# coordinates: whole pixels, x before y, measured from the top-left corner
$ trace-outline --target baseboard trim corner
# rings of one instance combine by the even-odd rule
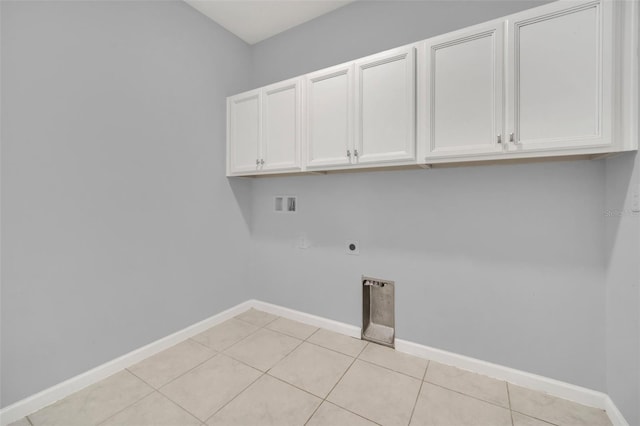
[[[606,399],[605,404],[606,405],[605,409],[608,416],[614,426],[629,426],[629,424],[624,417],[609,395],[606,395]]]

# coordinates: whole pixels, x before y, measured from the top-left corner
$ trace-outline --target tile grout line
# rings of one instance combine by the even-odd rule
[[[410,425],[414,415],[421,392],[423,386],[425,382],[426,375],[431,361],[429,360],[428,359],[427,364],[425,370],[423,374],[418,393],[417,393],[416,397],[411,413],[409,420],[408,425]]]
[[[176,402],[171,399],[158,390],[157,392],[163,397],[169,401],[176,406],[184,411],[199,422],[200,423],[202,423],[202,420],[194,414],[189,411]]]
[[[551,421],[540,418],[530,414],[525,413],[515,410],[513,410],[513,412],[524,416],[530,418],[532,418],[541,422],[554,426],[560,426],[560,425],[556,423],[552,423]]]
[[[224,404],[210,416],[202,423],[206,423],[227,406],[230,404],[250,387],[264,376],[267,373],[261,372],[263,373],[245,387],[237,394],[227,402]]]
[[[368,364],[371,365],[385,369],[392,372],[397,373],[415,380],[421,380],[420,378],[413,376],[410,375],[403,372],[398,371],[388,367],[381,365],[371,361],[365,360],[367,359],[358,358],[359,360]],[[430,360],[424,359],[427,363],[428,364]]]
[[[378,424],[378,423],[359,414],[347,409],[346,408],[327,400],[327,399],[344,377],[351,368],[355,362],[369,344],[367,341],[359,352],[356,357],[354,357],[352,361],[324,398],[323,398],[321,402],[304,424],[306,426],[307,424],[315,414],[320,407],[325,402],[330,403],[349,412],[362,418],[373,423]]]
[[[424,382],[429,384],[446,390],[452,392],[456,393],[460,395],[474,399],[481,402],[486,403],[493,406],[507,410],[511,410],[509,408],[498,404],[493,402],[487,401],[472,395],[466,394],[457,390],[448,388],[447,387],[437,383],[431,382],[427,380],[424,380]]]
[[[507,392],[509,408],[510,416],[511,418],[511,422],[512,426],[515,426],[514,421],[510,395],[508,383],[505,380],[505,385]]]
[[[151,387],[153,390],[149,393],[145,395],[141,398],[121,409],[110,415],[97,423],[93,423],[97,426],[104,424],[106,422],[115,416],[126,410],[141,401],[147,398],[157,391],[155,388]],[[149,384],[143,381],[146,384],[150,386]]]
[[[223,405],[204,421],[205,424],[228,405],[246,391],[250,387],[264,376],[268,374],[267,373],[273,366],[266,371],[263,371],[242,361],[235,358],[229,354],[222,352],[221,353],[238,362],[261,373],[259,376],[245,387],[226,403]],[[283,317],[276,316],[276,318],[259,328],[244,338],[226,348],[225,351],[229,349],[257,332],[278,319]],[[289,355],[303,343],[307,340],[300,340],[300,343],[288,353],[280,360],[276,364]],[[269,329],[269,330],[289,337],[293,337],[277,331]],[[256,326],[256,325],[240,319],[236,317],[232,317],[249,324]],[[317,332],[319,330],[315,330],[309,337]],[[268,375],[272,378],[274,376]]]
[[[213,354],[201,362],[162,385],[157,387],[148,382],[133,372],[130,368],[155,356],[156,354],[146,358],[137,363],[125,368],[120,371],[126,371],[150,387],[153,391],[132,403],[128,405],[124,408],[103,420],[99,423],[103,423],[108,419],[130,407],[155,392],[157,392],[171,400],[174,404],[174,401],[167,397],[164,393],[160,392],[160,388],[165,386],[183,376],[219,355],[220,352],[201,343],[189,337],[164,350],[165,351],[174,347],[189,340],[198,345],[201,346],[209,351],[213,351]],[[186,410],[189,414],[193,416],[193,414]],[[158,353],[159,354],[165,352],[163,351]]]
[[[552,423],[552,422],[535,416],[530,414],[529,414],[516,410],[515,411],[511,405],[511,401],[509,387],[510,382],[506,382],[507,384],[507,390],[509,399],[510,409],[510,410],[512,414],[512,420],[514,411],[515,413],[523,415],[527,417],[533,418],[535,419],[551,425],[558,426],[556,423]],[[518,386],[513,384],[512,384],[514,386]]]
[[[212,349],[205,346],[208,350],[211,350],[215,353],[182,373],[163,384],[157,387],[145,380],[130,369],[130,367],[125,368],[126,372],[127,371],[148,385],[155,390],[158,390],[188,373],[205,363],[219,355],[220,353]],[[140,362],[144,361],[152,357],[150,357]]]

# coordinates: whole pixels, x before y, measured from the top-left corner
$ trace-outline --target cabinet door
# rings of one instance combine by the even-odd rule
[[[264,160],[264,165],[260,168],[265,171],[276,171],[299,170],[301,166],[300,144],[301,136],[301,130],[300,79],[294,79],[269,86],[263,89],[263,134],[260,159]]]
[[[227,174],[231,175],[256,173],[258,168],[259,146],[261,135],[261,114],[260,89],[227,98]]]
[[[514,142],[509,147],[518,150],[547,150],[589,147],[611,144],[612,74],[612,28],[611,1],[593,1],[586,3],[575,3],[558,2],[515,15],[508,19],[509,37],[508,63],[509,81],[509,123]]]
[[[309,74],[306,79],[306,127],[306,165],[308,169],[321,168],[326,166],[349,165],[353,151],[353,64],[346,64]]]
[[[356,73],[356,153],[354,159],[357,163],[409,163],[415,161],[415,47],[411,46],[392,50],[357,61],[355,65]]]
[[[420,63],[419,82],[418,120],[421,127],[419,142],[426,158],[471,156],[502,151],[503,115],[504,20],[477,26],[428,40],[420,47],[419,58]]]

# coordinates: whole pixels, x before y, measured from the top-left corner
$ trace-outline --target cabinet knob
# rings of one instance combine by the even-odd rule
[[[497,134],[497,143],[500,144],[502,143],[502,137],[500,133],[498,136]]]
[[[518,143],[515,140],[515,138],[514,133],[510,133],[510,142],[514,143]]]
[[[347,150],[347,157],[351,158],[349,157],[351,157],[351,153],[350,150]]]
[[[259,165],[260,163],[259,159],[256,159],[256,165]]]
[[[264,159],[260,159],[260,165],[264,165],[265,162]]]
[[[359,153],[358,155],[358,151],[356,148],[354,151],[354,157],[358,157]]]

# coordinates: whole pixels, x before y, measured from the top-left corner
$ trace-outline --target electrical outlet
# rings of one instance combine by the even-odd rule
[[[354,255],[359,255],[360,253],[359,249],[360,247],[358,242],[356,241],[347,241],[345,245],[346,251],[347,254]]]

